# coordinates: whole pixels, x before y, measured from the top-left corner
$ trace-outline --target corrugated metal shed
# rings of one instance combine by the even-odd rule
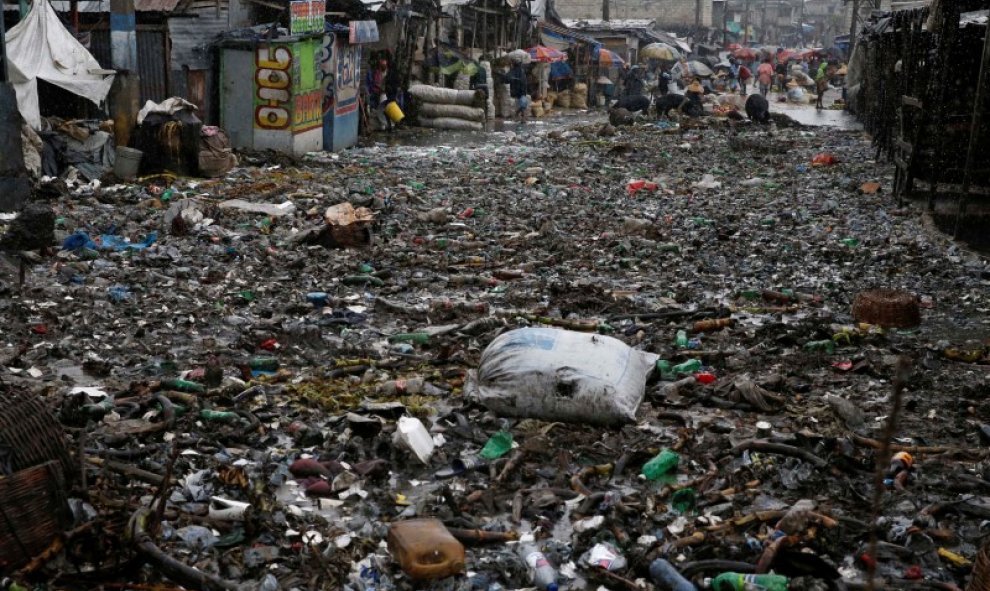
[[[168,22],[171,39],[171,70],[181,70],[186,67],[192,70],[203,70],[212,68],[210,44],[219,35],[229,29],[228,0],[193,0],[184,12],[187,16],[170,18]]]
[[[167,50],[164,26],[147,26],[139,25],[137,30],[138,64],[140,75],[140,86],[141,102],[148,100],[159,102],[170,96],[168,90],[168,69]],[[112,66],[109,29],[103,28],[90,31],[90,51],[103,68],[108,68]]]

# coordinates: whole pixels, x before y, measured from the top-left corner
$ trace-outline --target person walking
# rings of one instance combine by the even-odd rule
[[[751,71],[745,64],[741,64],[739,67],[738,77],[742,95],[745,96],[748,94],[747,88],[753,76]]]
[[[766,97],[773,79],[774,69],[768,56],[759,67],[757,73],[761,96]]]

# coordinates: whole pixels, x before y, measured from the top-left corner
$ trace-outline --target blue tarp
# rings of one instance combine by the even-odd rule
[[[99,244],[92,240],[86,232],[82,231],[77,231],[66,238],[61,249],[72,251],[81,249],[100,250],[112,250],[116,251],[131,250],[142,250],[148,248],[156,242],[157,238],[157,232],[151,232],[144,241],[137,243],[131,243],[125,238],[121,236],[113,234],[104,234],[99,237]]]

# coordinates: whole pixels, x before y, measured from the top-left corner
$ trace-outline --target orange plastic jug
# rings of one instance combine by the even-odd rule
[[[442,522],[436,519],[413,519],[394,523],[390,527],[387,540],[389,551],[405,573],[415,580],[442,578],[462,572],[465,567],[465,551],[463,545],[451,535]]]

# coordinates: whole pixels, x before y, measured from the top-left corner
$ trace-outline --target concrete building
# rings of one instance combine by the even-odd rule
[[[674,26],[692,26],[709,27],[713,26],[712,13],[713,0],[556,0],[554,6],[561,18],[567,20],[587,20],[603,18],[604,2],[608,4],[608,18],[618,20],[650,20],[655,22],[657,27],[662,29]]]

